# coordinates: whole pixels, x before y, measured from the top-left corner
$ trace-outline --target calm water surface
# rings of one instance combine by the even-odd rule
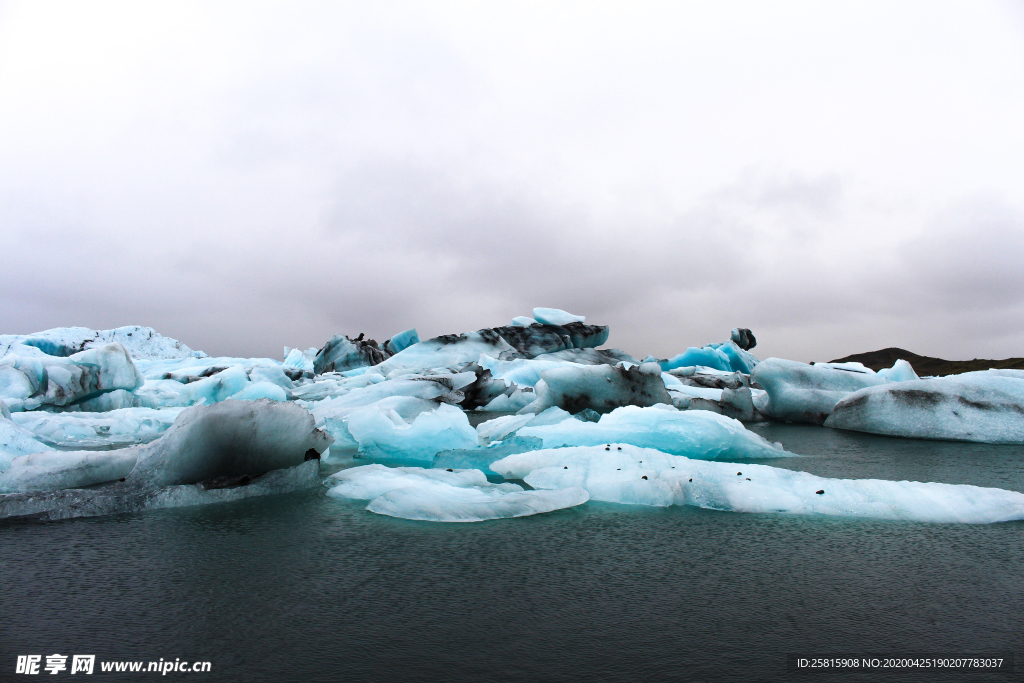
[[[599,504],[524,519],[445,525],[390,519],[313,491],[228,504],[52,523],[17,523],[0,526],[0,679],[33,680],[13,675],[15,654],[89,653],[101,660],[210,660],[212,673],[166,675],[208,681],[1022,681],[1023,675],[966,672],[786,673],[786,653],[1016,653],[1018,672],[1024,671],[1024,522],[989,525],[924,524],[708,511],[690,508],[651,509]],[[770,464],[832,477],[905,479],[991,486],[1024,491],[1024,448],[890,439],[812,427],[772,424],[753,428],[799,455]],[[158,674],[110,674],[110,680],[156,680]]]

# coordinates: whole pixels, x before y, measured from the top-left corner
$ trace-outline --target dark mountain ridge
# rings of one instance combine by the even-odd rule
[[[829,362],[859,362],[875,371],[892,366],[898,358],[909,362],[919,376],[942,376],[989,369],[1024,369],[1024,358],[1012,358],[1001,360],[977,359],[962,361],[953,361],[919,355],[904,349],[891,347],[875,351],[851,355]]]

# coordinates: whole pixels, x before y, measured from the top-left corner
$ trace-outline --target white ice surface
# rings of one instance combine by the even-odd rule
[[[761,465],[700,461],[625,444],[613,444],[607,452],[603,446],[541,450],[509,456],[492,464],[491,468],[509,478],[521,478],[536,489],[556,490],[580,486],[588,491],[592,500],[652,506],[685,505],[740,512],[806,514],[947,523],[990,523],[1024,519],[1024,493],[966,485],[861,479],[830,479],[803,472]]]
[[[174,339],[160,335],[153,328],[137,326],[127,326],[108,330],[94,330],[82,327],[55,328],[27,335],[0,335],[0,356],[5,355],[13,344],[22,344],[30,340],[45,352],[50,353],[60,350],[75,352],[98,347],[111,343],[120,343],[134,359],[170,359],[206,356],[202,351],[194,351],[184,344]]]
[[[1024,444],[1024,377],[991,370],[941,377],[906,381],[863,389],[848,395],[837,404],[825,425],[831,427],[885,435],[927,439],[939,439],[991,443]]]
[[[35,411],[12,414],[12,421],[43,443],[65,448],[77,447],[81,448],[120,447],[148,442],[157,438],[168,429],[183,409],[179,408],[167,408],[158,410],[147,408],[126,408],[104,412],[69,412],[55,413]]]
[[[0,417],[0,471],[6,470],[10,465],[14,457],[52,450],[51,446],[47,445],[41,441],[30,431],[25,429],[11,419]]]
[[[410,422],[406,422],[396,411],[375,405],[355,410],[348,414],[345,424],[362,457],[416,461],[431,463],[437,451],[472,448],[478,445],[476,430],[471,427],[465,413],[460,409],[443,403],[433,411],[420,413]]]
[[[46,491],[69,488],[76,488],[123,478],[129,474],[135,465],[138,452],[135,448],[109,451],[47,451],[14,458],[6,471],[0,473],[0,493]]]
[[[380,465],[370,465],[341,471],[329,478],[327,483],[333,485],[328,496],[370,501],[366,510],[380,514],[414,520],[449,522],[471,522],[533,515],[580,505],[588,500],[588,494],[581,488],[566,488],[554,491],[527,491],[515,484],[490,484],[480,470],[467,470],[452,472],[411,467],[387,468]]]
[[[59,357],[46,355],[24,356],[9,354],[0,359],[0,396],[11,409],[30,410],[42,405],[63,406],[117,389],[131,391],[142,385],[144,381],[124,347],[115,342],[86,350],[67,357]]]
[[[709,411],[679,411],[670,406],[658,405],[651,407],[624,406],[604,415],[595,423],[573,419],[546,426],[525,426],[517,430],[517,435],[542,438],[545,449],[567,446],[593,446],[614,443],[626,443],[701,460],[728,460],[742,458],[772,458],[792,455],[774,446],[761,436],[745,428],[741,422]]]
[[[572,314],[560,309],[546,308],[533,308],[533,318],[538,322],[548,325],[559,326],[574,322],[584,323],[587,317]]]

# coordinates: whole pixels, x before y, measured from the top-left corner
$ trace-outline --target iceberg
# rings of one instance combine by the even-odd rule
[[[39,442],[63,448],[102,448],[121,447],[149,442],[156,439],[168,429],[183,409],[179,408],[152,409],[139,407],[118,409],[107,412],[68,412],[56,413],[37,411],[12,414],[11,420]]]
[[[151,327],[127,326],[109,330],[94,330],[82,327],[55,328],[27,335],[0,335],[0,356],[7,355],[15,345],[34,347],[49,356],[68,357],[85,350],[102,347],[116,342],[126,349],[133,359],[172,359],[205,357],[206,353],[194,351],[180,341],[160,335]]]
[[[533,308],[533,318],[538,322],[545,325],[560,326],[575,322],[584,323],[586,319],[585,316],[580,316],[571,314],[563,310],[550,308]]]
[[[120,483],[97,489],[65,489],[44,493],[25,493],[0,495],[0,518],[29,517],[36,520],[47,521],[136,512],[147,510],[232,502],[258,496],[277,495],[321,486],[318,460],[310,460],[302,464],[252,477],[242,477],[226,485],[215,482],[169,486],[149,491],[131,489]]]
[[[137,453],[134,448],[110,451],[50,451],[21,456],[13,459],[8,469],[0,474],[0,493],[46,491],[82,487],[122,479],[128,476],[136,463]]]
[[[33,356],[7,355],[0,359],[0,396],[12,411],[33,410],[43,405],[62,406],[89,399],[110,391],[121,389],[131,392],[143,384],[143,379],[125,348],[116,342],[61,357],[42,354]]]
[[[415,344],[421,342],[416,328],[411,328],[395,335],[384,343],[384,348],[391,356]]]
[[[261,399],[253,401],[230,400],[210,405],[195,406],[182,411],[164,435],[147,445],[134,447],[138,450],[137,464],[127,478],[127,485],[150,489],[172,485],[196,483],[221,477],[261,475],[272,470],[294,467],[312,458],[317,459],[332,444],[331,436],[316,428],[312,413],[294,404]]]
[[[53,450],[50,446],[37,439],[33,433],[23,428],[9,418],[13,415],[7,412],[7,416],[0,416],[0,473],[10,466],[12,460],[19,456]],[[4,405],[0,401],[0,406]]]
[[[644,363],[637,367],[599,365],[595,366],[564,366],[541,371],[541,379],[535,386],[536,402],[523,409],[538,413],[554,406],[576,413],[588,408],[603,413],[625,405],[649,406],[662,403],[671,405],[672,401],[661,377],[661,369],[657,363]]]
[[[866,372],[852,368],[829,367],[825,365],[812,365],[770,357],[756,366],[751,374],[751,380],[764,388],[768,395],[767,414],[774,420],[823,424],[836,404],[849,394],[867,387],[885,384],[887,380],[864,368]]]
[[[362,457],[383,459],[432,463],[435,455],[438,451],[474,448],[478,445],[476,430],[472,427],[463,411],[451,405],[441,404],[434,410],[418,414],[411,422],[407,422],[395,410],[373,405],[353,411],[346,417],[345,426],[356,444]]]
[[[481,330],[457,335],[445,335],[416,343],[397,353],[379,365],[376,370],[385,376],[396,370],[410,371],[433,368],[458,368],[475,361],[483,354],[495,357],[517,353],[500,335],[490,330]]]
[[[862,479],[830,479],[803,472],[762,465],[701,461],[629,445],[612,443],[607,451],[605,446],[552,449],[512,455],[493,463],[491,468],[508,478],[520,478],[539,491],[583,487],[595,501],[652,506],[687,505],[716,510],[757,513],[783,513],[944,523],[992,523],[1024,519],[1024,493],[967,485]]]
[[[686,456],[693,459],[708,460],[758,459],[792,456],[759,435],[745,428],[739,421],[708,411],[680,411],[668,405],[657,405],[650,407],[624,406],[604,415],[596,423],[572,419],[541,426],[525,425],[517,430],[517,436],[541,438],[545,449],[572,446],[594,446],[615,443],[656,449],[665,453]]]
[[[378,465],[368,465],[340,471],[327,480],[333,487],[326,492],[331,497],[370,501],[366,509],[379,514],[413,520],[445,522],[472,522],[533,515],[580,505],[588,500],[587,492],[580,488],[568,488],[555,491],[526,491],[520,486],[508,483],[494,484],[488,483],[483,473],[477,470],[451,471],[410,467],[389,468]]]
[[[553,407],[535,415],[531,413],[503,416],[479,424],[477,428],[478,440],[481,445],[485,446],[495,441],[500,441],[514,434],[524,426],[538,426],[556,424],[574,418],[571,414],[557,407]]]
[[[284,349],[284,358],[282,366],[295,369],[313,374],[314,368],[314,359],[319,349],[312,348],[305,351],[295,348],[286,347]]]
[[[354,339],[339,334],[332,337],[317,354],[314,360],[314,372],[318,375],[327,372],[339,372],[367,366],[375,366],[391,355],[379,346],[375,340],[364,340],[364,334],[360,334]]]
[[[1024,371],[990,370],[936,378],[911,380],[864,388],[847,395],[838,402],[824,424],[829,427],[876,434],[924,439],[937,439],[1002,444],[1024,444]]]

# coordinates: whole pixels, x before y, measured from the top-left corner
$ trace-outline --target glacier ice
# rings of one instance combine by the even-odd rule
[[[554,490],[583,487],[595,501],[654,506],[687,505],[716,510],[740,512],[806,514],[944,523],[992,523],[1024,519],[1024,493],[966,485],[861,479],[831,479],[803,472],[761,465],[702,461],[666,454],[656,450],[612,443],[608,450],[603,446],[550,449],[511,455],[492,464],[491,468],[509,478],[523,479],[535,489]]]
[[[939,439],[991,443],[1024,444],[1024,372],[1018,376],[1009,371],[990,370],[936,378],[909,380],[865,388],[847,395],[838,402],[824,426],[884,435],[928,439]]]
[[[533,308],[533,318],[538,322],[545,325],[560,326],[575,322],[584,323],[586,319],[585,316],[580,316],[571,314],[563,310],[550,308]]]
[[[116,342],[81,351],[66,357],[45,355],[25,356],[10,353],[0,359],[0,396],[12,411],[31,410],[43,405],[63,406],[98,396],[103,393],[119,389],[132,391],[143,384],[143,379],[125,348]]]
[[[311,460],[298,465],[251,477],[242,477],[227,484],[216,482],[166,486],[153,490],[139,490],[118,482],[99,489],[65,489],[42,493],[23,493],[0,495],[0,518],[23,517],[46,521],[125,513],[156,509],[223,503],[259,496],[277,495],[321,486],[318,461]]]
[[[573,419],[543,426],[525,425],[517,430],[517,436],[542,438],[544,448],[555,448],[567,446],[592,446],[617,443],[657,449],[663,452],[704,460],[725,460],[755,458],[770,458],[792,455],[773,445],[761,436],[747,429],[739,421],[708,411],[680,411],[668,405],[657,405],[650,407],[624,406],[602,416],[598,422],[589,422]]]
[[[313,373],[314,369],[314,359],[319,349],[312,348],[305,351],[295,348],[285,347],[284,349],[284,359],[282,365],[289,368],[293,368],[305,372]]]
[[[81,448],[122,447],[152,441],[165,432],[176,419],[182,408],[149,409],[132,407],[102,412],[64,412],[58,413],[35,411],[12,414],[12,421],[31,434],[34,439],[47,444],[64,448]]]
[[[528,317],[524,316],[518,316],[512,319],[511,325],[515,326],[528,327],[538,322],[538,321],[533,318]]]
[[[680,368],[700,366],[726,372],[739,372],[749,374],[759,362],[757,358],[731,340],[721,344],[711,344],[700,348],[692,347],[668,360],[660,361],[660,365],[665,372]]]
[[[384,344],[384,348],[389,354],[393,355],[407,348],[412,345],[421,342],[416,328],[411,328],[395,335]]]
[[[432,463],[435,453],[445,450],[473,448],[478,445],[476,430],[472,427],[463,411],[451,405],[441,404],[436,409],[419,414],[409,423],[393,410],[374,405],[352,411],[347,417],[345,424],[351,437],[358,445],[359,452],[363,457]]]
[[[182,411],[169,429],[159,439],[138,448],[138,462],[127,478],[127,484],[150,488],[193,483],[226,476],[258,475],[273,470],[292,467],[320,454],[329,447],[332,440],[328,434],[316,428],[314,418],[310,412],[294,404],[261,399],[253,401],[228,400],[210,405],[195,406]]]
[[[133,447],[110,451],[49,451],[20,456],[13,459],[8,469],[0,474],[0,493],[56,490],[81,487],[126,478],[135,465],[138,453]]]
[[[340,471],[328,479],[328,496],[368,501],[367,510],[380,514],[412,520],[447,522],[472,522],[533,515],[576,506],[586,502],[590,496],[581,488],[565,488],[553,491],[528,491],[517,485],[508,483],[494,484],[488,483],[483,473],[477,470],[452,471],[412,467],[390,468],[379,465],[369,465]]]
[[[864,368],[867,372],[849,368],[829,367],[825,365],[812,365],[770,357],[758,364],[751,374],[751,380],[762,386],[767,392],[769,398],[766,411],[772,419],[797,422],[823,423],[839,400],[851,393],[867,387],[884,384],[887,380]]]
[[[13,458],[34,453],[53,450],[52,447],[42,442],[32,433],[6,417],[0,417],[0,471],[6,470],[10,465]]]
[[[0,335],[0,357],[12,351],[12,347],[19,345],[33,347],[48,355],[66,357],[85,350],[100,347],[112,343],[117,343],[124,347],[133,359],[173,359],[206,356],[202,351],[194,351],[181,342],[158,334],[153,328],[137,326],[126,326],[109,330],[94,330],[82,327],[55,328],[27,335]]]
[[[515,433],[524,426],[540,426],[560,423],[573,417],[569,412],[557,407],[551,407],[537,414],[530,413],[502,416],[483,422],[477,426],[478,441],[482,445],[487,445],[494,441],[500,441]]]
[[[360,334],[354,339],[339,334],[332,337],[317,354],[314,360],[314,373],[319,374],[335,371],[339,372],[361,367],[376,365],[387,358],[390,354],[379,346],[375,340],[369,339],[364,339],[364,335]]]
[[[667,391],[661,376],[661,369],[657,363],[644,363],[637,367],[599,365],[595,366],[564,365],[541,372],[541,379],[534,388],[537,395],[535,403],[522,409],[537,413],[557,405],[573,414],[589,408],[603,413],[624,405],[650,406],[658,403],[671,404],[672,400]]]

